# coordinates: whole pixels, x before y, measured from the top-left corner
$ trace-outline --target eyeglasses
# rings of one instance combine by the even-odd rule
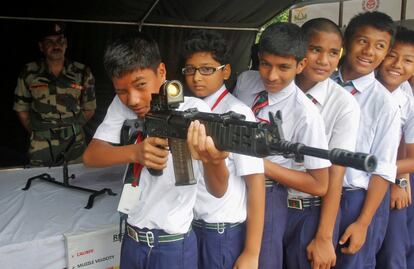
[[[201,75],[211,75],[217,71],[225,67],[225,65],[220,65],[222,66],[214,67],[204,66],[196,68],[191,66],[189,67],[182,68],[182,74],[185,75],[194,75],[198,70]]]

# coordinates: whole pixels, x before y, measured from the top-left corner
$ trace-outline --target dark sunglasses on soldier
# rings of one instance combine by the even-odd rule
[[[222,66],[214,67],[204,66],[196,68],[191,66],[182,68],[182,74],[185,75],[194,75],[198,70],[201,75],[211,75],[217,71],[225,67],[225,65],[220,65]]]

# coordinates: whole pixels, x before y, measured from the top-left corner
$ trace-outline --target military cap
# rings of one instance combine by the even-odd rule
[[[61,22],[46,22],[42,24],[41,27],[39,31],[39,40],[41,40],[46,37],[48,36],[55,35],[65,35],[65,31],[66,27],[65,23]]]

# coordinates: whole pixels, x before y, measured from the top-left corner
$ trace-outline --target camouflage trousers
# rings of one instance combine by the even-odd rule
[[[75,141],[71,145],[74,134],[71,127],[67,128],[59,128],[42,131],[33,131],[30,138],[29,158],[31,166],[57,166],[62,165],[65,159],[67,160],[69,164],[78,163],[82,162],[82,155],[86,147],[85,135],[81,127],[77,127],[75,131]]]

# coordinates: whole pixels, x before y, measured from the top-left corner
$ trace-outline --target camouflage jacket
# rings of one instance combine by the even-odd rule
[[[13,109],[18,112],[26,111],[30,113],[29,122],[30,127],[34,130],[43,130],[66,125],[74,123],[82,125],[85,121],[82,110],[96,110],[95,85],[95,80],[91,72],[90,68],[80,63],[66,60],[62,72],[57,76],[53,75],[49,70],[46,62],[42,60],[38,62],[33,62],[26,64],[17,81],[17,86],[15,90],[15,99]]]

